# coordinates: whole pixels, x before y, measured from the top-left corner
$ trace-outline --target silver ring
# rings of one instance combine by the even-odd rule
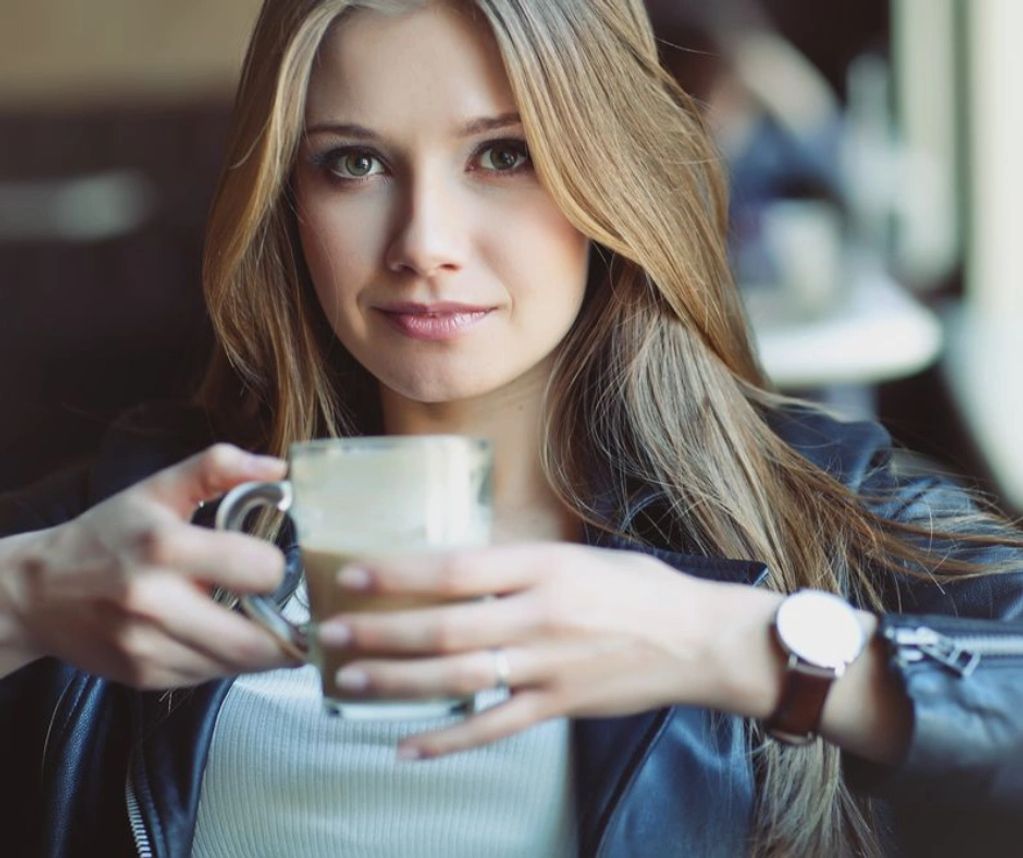
[[[494,686],[495,690],[504,691],[509,690],[510,674],[510,665],[505,650],[499,646],[490,650],[493,662],[496,680]]]

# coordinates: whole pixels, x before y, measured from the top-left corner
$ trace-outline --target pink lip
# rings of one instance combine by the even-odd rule
[[[495,308],[483,306],[462,304],[453,302],[440,302],[433,304],[405,303],[387,304],[376,308],[395,329],[411,338],[430,341],[436,341],[452,339],[471,329],[485,318]]]

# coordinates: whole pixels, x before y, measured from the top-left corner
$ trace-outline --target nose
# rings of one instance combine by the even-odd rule
[[[388,269],[397,273],[410,273],[424,277],[435,276],[443,272],[455,273],[464,267],[466,246],[465,217],[459,203],[456,189],[447,188],[440,180],[423,178],[409,186],[397,213],[392,239],[387,248],[385,261]]]

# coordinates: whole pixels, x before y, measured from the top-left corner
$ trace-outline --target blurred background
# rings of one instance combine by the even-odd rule
[[[941,467],[992,493],[1010,513],[1023,513],[1023,260],[1016,201],[1023,192],[1023,50],[1023,3],[1018,0],[647,0],[661,43],[663,61],[705,110],[732,178],[731,252],[766,369],[782,391],[818,399],[851,416],[880,417],[906,448],[903,467]],[[13,489],[94,453],[107,424],[118,412],[141,401],[186,396],[198,376],[209,342],[199,283],[203,225],[222,155],[232,94],[259,0],[4,0],[0,20],[0,491]]]

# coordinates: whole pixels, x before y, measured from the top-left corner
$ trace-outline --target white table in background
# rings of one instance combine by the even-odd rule
[[[754,335],[765,371],[780,390],[787,391],[816,391],[828,403],[867,415],[873,414],[874,388],[877,384],[913,375],[934,363],[941,353],[943,340],[941,321],[878,266],[865,265],[849,280],[831,307],[809,319],[785,306],[781,290],[753,287],[744,291]]]

